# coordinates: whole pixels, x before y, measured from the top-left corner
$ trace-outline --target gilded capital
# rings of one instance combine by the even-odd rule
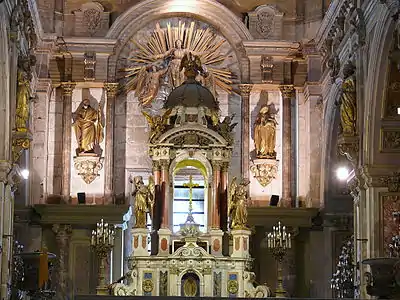
[[[119,86],[119,83],[110,82],[106,82],[105,84],[104,82],[104,89],[106,90],[108,98],[109,97],[115,97],[117,94]]]
[[[159,171],[161,168],[161,162],[159,161],[153,161],[153,171]]]
[[[72,93],[76,85],[75,83],[71,82],[64,82],[66,83],[62,83],[61,86],[63,90],[63,95],[68,96],[72,96]]]
[[[252,84],[240,84],[239,87],[240,92],[241,96],[247,97],[249,96],[253,86]]]
[[[279,87],[283,98],[293,98],[295,94],[295,90],[293,85],[282,85]]]
[[[163,159],[164,160],[160,160],[161,169],[164,170],[168,170],[170,164],[169,160]]]
[[[223,162],[218,160],[215,160],[211,162],[212,166],[214,171],[218,171],[221,170],[222,166],[223,168]]]

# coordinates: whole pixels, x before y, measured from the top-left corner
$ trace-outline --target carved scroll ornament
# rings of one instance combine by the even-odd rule
[[[250,171],[252,172],[254,179],[255,177],[262,187],[265,187],[271,183],[273,179],[275,179],[277,175],[278,169],[277,163],[275,162],[273,163],[266,163],[256,164],[250,167]]]
[[[74,166],[78,173],[82,178],[85,182],[87,184],[89,184],[93,182],[99,175],[100,170],[103,168],[103,164],[104,158],[99,157],[95,156],[81,156],[79,157],[75,157],[74,160]]]

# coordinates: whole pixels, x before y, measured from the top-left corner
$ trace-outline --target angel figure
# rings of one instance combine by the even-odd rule
[[[233,130],[238,123],[234,123],[232,124],[233,119],[235,115],[234,113],[232,116],[226,116],[221,123],[220,121],[217,128],[217,132],[223,137],[227,140],[228,144],[233,144],[234,140],[233,136],[232,134]]]
[[[141,105],[145,107],[150,106],[152,102],[156,97],[158,93],[160,86],[161,78],[167,73],[168,69],[164,68],[159,69],[154,65],[148,67],[142,67],[138,74],[136,84],[136,89],[135,96],[137,96]]]
[[[247,186],[250,182],[248,180],[244,180],[238,185],[236,181],[236,177],[234,177],[231,182],[228,192],[228,215],[230,219],[231,225],[231,229],[247,229],[247,202],[248,198],[247,191]]]
[[[142,113],[145,117],[150,127],[149,143],[150,142],[152,142],[160,136],[165,130],[168,124],[168,119],[172,109],[168,109],[161,117],[160,115],[152,116],[144,111],[142,111]]]
[[[132,194],[135,199],[134,207],[135,219],[135,223],[134,228],[146,228],[147,220],[147,214],[148,212],[153,220],[153,210],[155,198],[155,184],[154,179],[151,175],[149,178],[149,184],[146,186],[143,181],[142,176],[135,176],[133,182],[135,188]]]
[[[128,58],[133,63],[122,69],[125,73],[126,82],[125,85],[125,91],[137,90],[142,91],[136,87],[142,87],[140,82],[144,79],[138,80],[139,74],[146,75],[147,67],[155,64],[160,65],[163,70],[159,76],[167,80],[169,88],[175,88],[179,86],[186,80],[184,71],[181,67],[181,63],[185,56],[193,55],[198,57],[202,64],[205,71],[203,75],[197,75],[199,81],[208,88],[216,95],[216,86],[229,93],[232,93],[232,84],[233,74],[228,68],[224,67],[224,63],[230,56],[220,52],[220,48],[227,41],[218,37],[211,28],[198,28],[194,22],[187,24],[183,22],[179,22],[179,24],[173,25],[169,23],[163,29],[158,22],[153,32],[146,41],[138,41],[132,38],[133,49]],[[154,93],[158,93],[159,87],[154,89]]]

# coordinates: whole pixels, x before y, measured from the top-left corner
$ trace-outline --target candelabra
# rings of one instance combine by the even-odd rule
[[[277,285],[275,293],[275,298],[285,298],[286,292],[284,289],[283,284],[282,268],[283,260],[287,252],[287,250],[291,248],[291,234],[286,232],[286,227],[281,225],[279,221],[277,226],[273,226],[273,231],[267,234],[267,245],[275,259],[277,263]]]
[[[98,278],[99,282],[96,290],[98,295],[108,295],[108,288],[107,288],[105,271],[106,267],[106,261],[114,245],[114,241],[115,235],[114,227],[109,225],[108,223],[104,223],[103,218],[98,224],[97,222],[96,230],[92,230],[91,245],[95,251],[100,262],[99,269]]]

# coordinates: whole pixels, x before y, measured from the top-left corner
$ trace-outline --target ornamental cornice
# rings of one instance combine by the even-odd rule
[[[300,43],[296,42],[277,41],[259,40],[252,40],[248,41],[242,41],[245,48],[246,52],[248,56],[270,55],[281,56],[287,56],[296,53],[300,50]]]
[[[103,55],[108,56],[113,54],[115,45],[117,44],[117,39],[101,38],[90,38],[90,39],[82,37],[72,37],[68,38],[64,38],[65,45],[71,54],[82,54],[88,51],[92,50],[96,52],[96,56]]]
[[[320,83],[318,82],[306,82],[304,86],[303,92],[306,99],[307,99],[313,96],[322,96],[322,87]]]
[[[359,179],[364,183],[364,188],[373,187],[389,187],[389,183],[392,182],[392,183],[396,181],[396,172],[399,172],[399,167],[394,165],[376,165],[372,166],[365,166],[361,167],[358,171],[359,175]]]

